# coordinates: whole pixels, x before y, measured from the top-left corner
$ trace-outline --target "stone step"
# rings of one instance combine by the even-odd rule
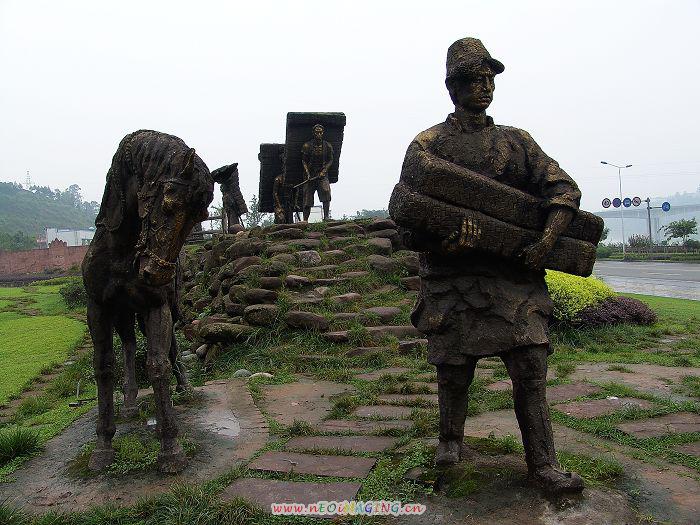
[[[411,355],[413,354],[422,348],[427,348],[428,340],[423,338],[418,339],[414,339],[401,341],[399,343],[399,353],[402,355]]]
[[[393,447],[399,439],[391,437],[371,436],[300,436],[293,438],[285,444],[285,449],[290,450],[302,450],[306,451],[319,450],[336,450],[360,453],[366,452],[370,453],[375,452],[381,452]]]
[[[367,330],[376,340],[384,336],[393,336],[399,339],[416,338],[423,337],[423,334],[411,325],[382,325],[384,326],[367,327]]]
[[[254,478],[240,478],[224,489],[220,496],[221,500],[226,503],[238,498],[246,500],[260,507],[267,513],[271,513],[271,503],[295,503],[307,505],[316,503],[320,501],[353,501],[361,488],[361,484],[357,482],[332,482],[328,483],[316,482],[299,482]],[[322,517],[329,517],[327,514]]]
[[[410,405],[415,402],[418,401],[426,402],[432,404],[437,405],[438,401],[438,397],[437,394],[386,394],[378,396],[379,402],[395,405]]]
[[[617,428],[624,432],[640,439],[661,437],[676,433],[695,433],[700,432],[700,414],[688,412],[678,412],[659,417],[633,421],[628,422],[617,425]]]
[[[414,408],[395,405],[364,405],[356,408],[352,413],[353,416],[361,418],[372,418],[395,419],[409,419]]]
[[[388,347],[358,347],[348,351],[345,355],[348,357],[355,357],[371,355],[381,355],[390,354],[392,350]]]
[[[367,381],[373,381],[378,379],[386,375],[394,376],[398,376],[407,373],[411,371],[411,369],[403,367],[390,367],[376,370],[366,373],[356,375],[354,378]]]
[[[305,270],[306,272],[315,275],[313,276],[320,275],[327,275],[334,272],[338,269],[338,265],[332,264],[326,264],[328,265],[323,265],[307,268]]]
[[[310,312],[300,311],[289,311],[285,316],[284,320],[287,325],[292,328],[323,331],[327,330],[329,326],[329,321],[322,315]]]
[[[306,454],[286,451],[267,451],[248,465],[249,469],[262,471],[317,475],[324,476],[362,478],[366,477],[376,462],[376,459],[363,457]]]
[[[343,283],[348,281],[348,278],[340,277],[333,277],[331,278],[319,278],[314,281],[316,285],[330,286]]]
[[[609,415],[622,410],[632,408],[647,409],[653,407],[653,403],[649,401],[632,398],[608,398],[606,399],[587,400],[553,405],[554,408],[570,416],[578,418],[586,419]]]
[[[379,307],[374,307],[368,308],[362,312],[366,317],[373,318],[379,318],[380,322],[386,323],[391,321],[397,316],[401,314],[401,309],[397,307],[385,306],[381,306]]]
[[[546,387],[546,396],[549,403],[568,401],[580,397],[593,395],[600,392],[601,388],[591,384],[578,382],[577,383],[564,384]]]
[[[421,287],[420,277],[416,276],[412,276],[410,277],[406,277],[401,279],[401,284],[406,290],[413,291],[419,291]]]
[[[407,430],[414,424],[409,420],[325,420],[316,427],[319,432],[336,432],[362,434],[368,434],[393,429]]]
[[[401,339],[414,338],[420,338],[423,334],[414,327],[410,325],[384,325],[380,326],[372,326],[366,328],[368,333],[374,341],[379,341],[382,337],[391,336]],[[330,332],[324,335],[329,341],[337,343],[343,343],[349,341],[349,335],[347,330],[342,331]]]

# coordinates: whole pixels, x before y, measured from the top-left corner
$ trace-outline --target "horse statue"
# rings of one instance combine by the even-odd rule
[[[88,297],[88,324],[94,347],[94,366],[98,392],[97,442],[89,461],[89,469],[99,471],[114,460],[112,441],[115,431],[113,394],[114,384],[114,357],[112,334],[115,328],[121,340],[125,356],[124,408],[127,413],[133,413],[136,401],[134,320],[138,313],[147,342],[147,372],[153,388],[157,423],[156,430],[160,440],[158,467],[161,472],[176,473],[185,468],[188,460],[177,440],[178,430],[170,393],[170,375],[174,371],[180,387],[186,386],[186,379],[176,364],[173,325],[173,314],[176,310],[175,278],[178,256],[194,224],[206,219],[208,206],[213,198],[214,184],[207,167],[200,157],[178,137],[150,130],[139,130],[124,137],[113,158],[96,224],[96,233],[82,264],[83,277]]]

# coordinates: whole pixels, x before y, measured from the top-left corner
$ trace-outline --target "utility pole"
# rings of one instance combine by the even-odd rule
[[[618,169],[619,187],[620,211],[621,224],[622,236],[622,240],[623,260],[626,253],[625,243],[624,220],[624,211],[622,191],[621,176],[621,169],[630,168],[633,165],[629,164],[624,166],[619,166],[605,161],[601,161],[601,164],[609,165],[614,167]]]
[[[648,224],[649,246],[649,253],[653,252],[652,251],[653,241],[652,237],[651,220],[650,212],[651,208],[650,203],[650,199],[648,196],[645,200],[645,201],[647,205],[647,214]]]

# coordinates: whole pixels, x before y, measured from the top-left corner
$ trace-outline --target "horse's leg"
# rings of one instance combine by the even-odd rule
[[[116,430],[114,419],[113,392],[114,368],[114,359],[112,337],[112,320],[110,314],[107,310],[89,298],[87,312],[88,324],[94,347],[94,368],[97,385],[98,405],[98,416],[96,428],[97,437],[96,446],[90,457],[88,466],[90,470],[101,470],[113,462],[114,456],[114,451],[112,447],[112,439]]]
[[[174,327],[171,332],[171,341],[169,353],[169,359],[177,382],[176,391],[182,393],[187,392],[191,392],[192,388],[187,377],[186,369],[183,363],[178,358],[178,350]]]
[[[135,361],[136,347],[135,324],[135,312],[126,310],[117,314],[115,325],[118,334],[121,340],[124,357],[124,379],[123,384],[124,402],[121,411],[121,416],[125,418],[130,418],[138,414],[138,410],[136,400],[138,392],[138,388],[136,380]]]
[[[182,286],[182,271],[179,259],[175,277],[171,291],[168,295],[168,301],[170,309],[172,322],[171,341],[169,352],[169,359],[177,382],[176,391],[181,393],[186,392],[192,392],[192,388],[187,377],[187,371],[183,363],[179,359],[178,347],[175,334],[175,324],[180,318],[179,302],[180,296],[180,290]]]
[[[169,358],[172,330],[172,320],[169,306],[166,301],[163,305],[151,309],[146,312],[144,321],[148,346],[147,368],[153,388],[156,409],[157,429],[161,444],[161,449],[158,455],[158,465],[161,472],[170,473],[175,473],[184,469],[187,463],[185,453],[177,441],[178,428],[173,409],[169,386],[172,369]]]

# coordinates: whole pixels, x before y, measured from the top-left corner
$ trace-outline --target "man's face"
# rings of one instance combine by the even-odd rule
[[[486,110],[492,102],[495,88],[494,77],[494,73],[488,68],[483,68],[479,71],[470,77],[460,77],[451,81],[452,85],[452,93],[457,105],[474,112],[480,112]]]
[[[313,131],[314,138],[317,140],[321,140],[323,136],[324,132],[322,128],[318,127],[315,127]]]

